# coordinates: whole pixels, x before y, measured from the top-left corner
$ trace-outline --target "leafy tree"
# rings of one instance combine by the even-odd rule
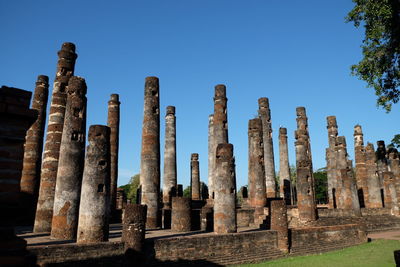
[[[327,187],[328,189],[327,180],[327,173],[326,168],[322,168],[313,173],[315,185],[315,196],[317,203],[327,203]]]
[[[191,186],[187,186],[184,190],[183,193],[183,197],[187,197],[190,198],[191,196]]]
[[[131,202],[132,203],[136,203],[137,194],[137,190],[139,186],[140,182],[140,176],[141,175],[137,174],[132,177],[131,178],[129,184],[127,184],[119,187],[122,188],[123,188],[125,193],[127,197]]]
[[[388,147],[396,148],[400,148],[400,134],[396,134],[391,141],[391,144],[388,145]]]
[[[353,22],[355,27],[364,26],[365,30],[365,36],[362,45],[362,49],[363,57],[359,63],[351,67],[352,74],[367,82],[368,87],[374,88],[377,96],[377,105],[384,107],[388,113],[391,109],[391,105],[399,101],[400,93],[399,87],[400,83],[400,0],[353,0],[355,5],[346,18],[346,22]]]

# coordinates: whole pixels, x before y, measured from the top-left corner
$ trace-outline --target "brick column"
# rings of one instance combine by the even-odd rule
[[[328,140],[329,146],[326,150],[327,171],[328,193],[328,204],[329,208],[334,209],[332,208],[337,208],[338,198],[339,198],[338,193],[338,181],[339,173],[336,167],[337,164],[336,159],[336,154],[335,149],[337,142],[338,128],[335,116],[328,116],[327,118]]]
[[[296,158],[297,176],[297,202],[299,214],[299,219],[302,221],[312,221],[316,220],[316,209],[314,191],[314,183],[312,163],[310,144],[308,129],[308,120],[306,115],[306,111],[304,107],[296,107],[297,119],[297,130],[295,133]]]
[[[56,76],[53,87],[52,97],[49,114],[46,138],[43,155],[40,186],[34,226],[34,233],[45,232],[50,232],[53,214],[54,198],[61,140],[63,131],[64,117],[67,97],[66,92],[66,87],[70,78],[74,75],[74,69],[77,56],[75,52],[75,45],[71,43],[64,43],[58,53],[58,60]]]
[[[144,115],[142,131],[141,165],[140,173],[141,195],[141,204],[147,205],[147,211],[146,228],[152,229],[158,227],[160,223],[159,204],[160,180],[160,127],[159,104],[159,81],[157,77],[147,77],[145,82],[144,103]]]
[[[218,234],[227,233],[232,233],[237,231],[236,214],[236,192],[235,177],[233,151],[233,144],[218,144],[216,151],[216,176],[215,183],[214,214],[214,232]]]
[[[261,215],[263,215],[263,210],[266,203],[266,194],[264,166],[264,152],[263,137],[262,124],[261,119],[257,118],[255,119],[249,120],[248,127],[248,177],[249,199],[249,204],[256,209],[254,215],[256,220]]]
[[[212,193],[214,192],[213,189],[213,183],[215,175],[214,174],[215,164],[215,160],[214,139],[214,131],[213,114],[211,114],[210,116],[209,114],[208,134],[208,187],[209,199],[212,199],[213,197]]]
[[[44,75],[39,75],[37,80],[32,102],[32,109],[37,111],[39,117],[29,129],[25,138],[23,167],[22,171],[20,187],[22,192],[29,195],[32,207],[32,208],[36,208],[37,200],[38,188],[40,180],[40,170],[41,166],[43,142],[47,103],[48,99],[48,77]]]
[[[191,196],[192,200],[199,200],[201,199],[200,194],[200,176],[199,163],[198,158],[199,160],[199,154],[197,153],[192,153],[191,156]]]
[[[366,161],[366,154],[364,144],[362,129],[360,125],[356,125],[354,128],[354,140],[355,162],[355,172],[358,194],[360,201],[360,207],[364,207],[368,206],[368,189]]]
[[[272,200],[270,203],[270,210],[271,226],[271,230],[273,230],[277,231],[278,239],[278,248],[284,252],[288,252],[289,250],[288,229],[287,208],[284,200]]]
[[[268,198],[275,198],[276,196],[275,168],[274,161],[273,145],[272,136],[272,131],[271,118],[268,98],[258,98],[259,109],[258,112],[260,118],[262,122],[263,133],[264,155],[265,176],[266,186],[266,193]]]
[[[111,179],[110,181],[111,185],[110,190],[110,208],[111,206],[110,213],[114,212],[116,209],[117,187],[118,181],[118,163],[119,141],[119,137],[120,115],[120,103],[118,94],[112,94],[108,103],[108,117],[107,124],[110,129],[110,156],[111,154],[110,175]]]
[[[87,102],[86,95],[87,89],[85,80],[80,77],[74,76],[69,79],[67,90],[67,102],[65,112],[65,117],[61,142],[56,185],[54,199],[53,217],[52,222],[51,237],[59,239],[72,239],[76,238],[76,234],[78,221],[79,204],[81,192],[81,184],[84,164],[86,125],[86,108]]]
[[[383,203],[382,203],[379,177],[377,173],[376,157],[373,144],[368,143],[365,149],[366,161],[367,176],[368,196],[368,201],[366,204],[366,208],[383,208]]]
[[[146,223],[147,206],[143,205],[135,204],[127,204],[125,210],[123,223],[122,242],[124,242],[125,251],[125,255],[132,265],[132,261],[133,261],[140,266],[142,258],[143,258],[145,237]]]
[[[190,198],[182,197],[172,197],[172,211],[171,230],[177,232],[187,232],[191,230],[191,200]]]
[[[170,207],[171,203],[171,197],[176,196],[177,180],[177,173],[176,150],[176,127],[175,106],[168,106],[166,112],[165,123],[165,138],[164,161],[164,165],[163,188],[163,198],[164,208]]]
[[[82,187],[79,211],[79,218],[77,240],[78,243],[91,243],[108,241],[109,229],[110,197],[110,147],[110,128],[102,125],[93,125],[89,128],[88,137],[88,145],[86,154],[84,170],[82,182]]]
[[[288,151],[287,134],[287,129],[285,128],[279,128],[279,147],[280,167],[279,171],[280,183],[280,195],[282,199],[283,197],[287,205],[290,205],[292,201],[292,195],[290,171]]]

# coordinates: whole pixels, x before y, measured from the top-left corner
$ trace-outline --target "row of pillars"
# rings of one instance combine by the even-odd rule
[[[42,151],[48,94],[48,76],[40,75],[37,80],[31,107],[39,113],[36,121],[27,132],[24,150],[24,159],[20,186],[21,192],[30,197],[31,211],[35,212],[34,227],[34,233],[51,232],[51,237],[62,239],[72,239],[77,237],[79,242],[91,242],[107,240],[108,236],[108,222],[110,214],[115,208],[116,202],[118,167],[119,105],[119,95],[113,94],[108,104],[108,126],[96,125],[91,126],[88,133],[88,145],[85,159],[86,113],[86,95],[87,87],[84,79],[73,74],[77,57],[74,43],[64,43],[58,53],[58,61],[56,75],[53,88],[46,138],[42,160]]]
[[[352,170],[352,161],[348,159],[345,136],[338,136],[338,128],[335,116],[327,116],[327,123],[329,146],[326,151],[328,183],[328,200],[329,208],[333,208],[351,210],[357,215],[361,215],[360,208],[391,208],[393,215],[399,215],[400,185],[400,177],[399,156],[396,149],[386,150],[384,141],[378,141],[378,147],[376,152],[372,143],[369,143],[364,147],[364,139],[361,125],[355,125],[354,130],[355,164],[355,177]]]

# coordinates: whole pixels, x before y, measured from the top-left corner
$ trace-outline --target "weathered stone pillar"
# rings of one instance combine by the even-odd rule
[[[22,193],[26,194],[28,202],[31,207],[29,210],[32,211],[36,208],[37,200],[38,188],[40,180],[40,172],[42,156],[44,131],[46,116],[46,112],[48,97],[48,77],[44,75],[39,75],[37,79],[36,86],[33,97],[31,108],[37,111],[38,117],[31,127],[28,130],[25,139],[23,165],[20,185],[20,189]]]
[[[382,173],[382,174],[384,181],[384,197],[385,207],[391,209],[391,214],[394,215],[399,216],[399,208],[398,197],[396,188],[396,184],[395,177],[393,173],[389,171],[387,171]]]
[[[233,152],[233,144],[218,144],[216,151],[216,174],[215,181],[214,218],[214,232],[218,234],[227,233],[232,233],[237,231],[236,214],[236,210],[235,206],[236,200],[236,194],[235,176]]]
[[[316,209],[314,191],[314,183],[312,163],[310,144],[308,129],[308,120],[306,115],[306,111],[304,107],[296,107],[297,119],[297,129],[295,132],[295,138],[297,141],[295,142],[296,150],[297,183],[296,190],[297,188],[297,202],[299,214],[299,219],[302,221],[312,221],[316,220]]]
[[[79,204],[84,163],[85,147],[86,121],[86,105],[87,101],[86,96],[87,87],[84,79],[80,77],[74,76],[69,79],[67,90],[67,102],[60,151],[54,201],[53,215],[51,233],[51,237],[61,239],[75,239],[78,221],[78,216]]]
[[[171,230],[177,232],[187,232],[191,230],[191,200],[190,198],[182,197],[172,197],[172,215]]]
[[[382,140],[378,141],[377,140],[377,145],[376,156],[377,162],[376,160],[378,174],[380,185],[381,190],[383,191],[384,186],[383,173],[387,171],[388,171],[388,164],[386,156],[386,149],[385,142]]]
[[[367,176],[368,182],[367,181],[368,191],[368,201],[366,204],[366,208],[382,208],[383,206],[381,195],[379,176],[378,177],[376,162],[376,157],[373,144],[368,143],[365,149],[366,161]]]
[[[201,210],[201,230],[204,231],[212,232],[213,230],[213,208],[208,206],[203,206]]]
[[[364,207],[368,206],[368,189],[366,161],[366,156],[365,152],[363,136],[362,129],[360,125],[356,125],[354,128],[354,140],[355,162],[355,173],[358,192],[358,196],[360,201],[360,207]]]
[[[264,152],[263,137],[262,124],[261,119],[257,118],[249,120],[248,127],[248,165],[249,163],[248,172],[249,203],[249,205],[255,208],[255,220],[264,213],[263,210],[266,204],[266,194],[264,166]]]
[[[200,179],[199,160],[198,162],[199,157],[198,153],[192,153],[191,156],[191,196],[192,200],[199,200],[201,199],[200,194]]]
[[[81,197],[79,211],[79,217],[77,243],[91,243],[107,241],[109,232],[109,224],[108,224],[110,209],[110,151],[110,128],[102,125],[93,125],[89,128],[88,137],[89,144],[87,148],[82,184]]]
[[[355,178],[353,173],[352,162],[351,160],[347,160],[347,165],[345,169],[341,169],[340,172],[341,180],[342,184],[341,193],[343,197],[343,201],[342,208],[345,209],[353,211],[354,215],[357,216],[361,216],[361,212],[360,205],[358,197],[356,183]]]
[[[338,195],[338,180],[339,174],[337,168],[336,153],[335,149],[337,142],[338,128],[335,116],[328,116],[327,118],[328,140],[329,146],[326,150],[327,171],[328,193],[328,204],[329,208],[334,209],[332,208],[337,208],[337,204],[339,196]]]
[[[263,133],[264,155],[265,176],[266,184],[266,194],[268,198],[275,198],[276,196],[275,168],[274,159],[273,147],[271,118],[268,98],[263,97],[258,99],[259,108],[258,113],[260,118],[262,122]]]
[[[141,164],[140,176],[141,192],[141,202],[143,205],[147,205],[147,211],[146,228],[150,229],[158,227],[160,223],[159,204],[160,180],[160,127],[159,104],[159,81],[157,77],[147,77],[145,81],[144,100],[144,115],[142,133]]]
[[[277,231],[278,239],[278,248],[284,252],[288,252],[289,250],[288,229],[287,208],[284,200],[272,200],[270,203],[270,210],[271,226],[271,230],[273,230]]]
[[[287,129],[283,127],[279,128],[279,145],[280,167],[279,171],[280,183],[280,195],[283,199],[284,197],[285,202],[287,205],[291,205],[292,196],[291,193],[292,189],[291,188],[291,182],[290,171],[288,151],[287,134]]]
[[[135,204],[127,204],[125,210],[123,223],[122,242],[124,242],[125,250],[125,255],[130,259],[141,259],[144,249],[145,233],[147,206],[143,205]],[[140,262],[135,262],[136,264],[140,264]]]
[[[118,160],[119,142],[120,108],[119,94],[112,94],[108,103],[108,117],[107,124],[110,129],[110,156],[111,154],[110,163],[110,179],[111,177],[110,183],[111,187],[110,188],[110,208],[111,206],[110,212],[114,212],[116,209],[117,189],[118,177]]]
[[[75,63],[77,56],[75,52],[75,45],[71,43],[64,43],[58,53],[59,60],[58,60],[56,77],[54,82],[48,122],[46,139],[44,148],[41,172],[41,177],[38,201],[34,226],[34,232],[49,232],[51,228],[53,213],[54,197],[61,140],[63,130],[64,118],[67,97],[66,92],[66,88],[69,78],[73,76],[74,72]]]
[[[213,159],[214,163],[213,168],[214,166],[213,173],[213,185],[209,192],[213,199],[215,197],[216,177],[217,177],[216,170],[216,166],[215,159],[217,146],[220,144],[224,144],[228,143],[228,126],[227,109],[226,86],[221,84],[215,86],[214,106],[213,123],[213,154],[214,158]]]
[[[214,129],[213,114],[211,114],[210,116],[209,114],[208,134],[208,187],[209,199],[213,199],[213,182],[214,178],[215,160],[214,138]]]
[[[164,168],[163,199],[164,207],[170,207],[171,203],[171,197],[176,196],[177,178],[177,174],[176,151],[176,127],[175,106],[167,106],[165,121],[165,138],[164,161]]]
[[[117,188],[117,195],[116,208],[117,210],[121,210],[125,208],[124,207],[126,202],[126,196],[123,188]]]

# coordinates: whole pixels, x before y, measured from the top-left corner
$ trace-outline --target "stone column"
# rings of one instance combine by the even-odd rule
[[[147,211],[146,228],[152,229],[158,227],[160,223],[159,204],[160,182],[160,127],[159,104],[159,81],[157,77],[147,77],[145,81],[144,100],[144,115],[142,133],[141,163],[140,172],[141,196],[141,204],[147,205]]]
[[[209,114],[208,134],[208,187],[209,199],[213,199],[213,182],[214,178],[215,160],[214,139],[214,131],[213,114],[211,114],[210,116]]]
[[[87,102],[86,95],[87,89],[85,80],[80,77],[74,76],[69,79],[67,90],[67,102],[65,112],[65,117],[61,142],[54,201],[51,237],[61,239],[72,239],[76,238],[76,234],[78,221],[78,215],[82,178],[84,165],[85,145],[86,123],[86,108]]]
[[[235,178],[233,151],[233,144],[218,144],[216,151],[216,177],[215,181],[214,218],[214,232],[218,234],[229,233],[237,232],[236,213],[235,205],[236,201]]]
[[[89,128],[88,137],[89,144],[87,148],[82,184],[81,197],[79,211],[79,217],[77,243],[93,243],[107,241],[109,232],[109,226],[108,222],[110,210],[110,160],[110,136],[111,130],[109,127],[101,125],[93,125]]]
[[[124,242],[125,254],[128,258],[130,260],[134,259],[136,264],[141,264],[137,260],[142,258],[144,251],[145,233],[147,206],[143,205],[135,204],[127,204],[125,210],[125,214],[123,222],[122,242]]]
[[[124,209],[125,204],[126,202],[126,198],[125,194],[124,189],[120,188],[117,188],[117,195],[116,208],[117,210],[121,210]]]
[[[287,134],[287,129],[283,127],[279,128],[279,145],[280,167],[279,171],[280,183],[280,194],[281,198],[284,198],[286,204],[289,205],[291,204],[292,195],[291,194],[292,189],[291,188],[291,182],[290,171],[288,151]]]
[[[191,156],[191,196],[192,200],[199,200],[201,199],[200,194],[200,176],[199,163],[198,158],[199,160],[199,154],[197,153],[192,153]]]
[[[118,160],[119,142],[120,108],[119,94],[112,94],[108,103],[108,117],[107,124],[110,129],[110,153],[111,157],[110,170],[111,184],[110,191],[110,205],[111,209],[110,212],[114,212],[116,209],[117,185],[118,183]]]
[[[186,232],[191,231],[191,200],[190,198],[182,197],[172,197],[172,215],[171,230],[177,232]]]
[[[377,145],[376,156],[377,162],[376,160],[378,174],[379,178],[380,186],[381,190],[383,191],[384,186],[383,175],[384,172],[388,171],[388,164],[386,156],[386,149],[385,142],[382,140],[378,141],[377,140]]]
[[[263,215],[263,210],[266,204],[266,194],[265,196],[266,189],[265,184],[264,161],[264,152],[263,137],[262,124],[261,119],[258,118],[249,120],[248,127],[248,177],[249,199],[249,204],[255,208],[255,221],[261,215]]]
[[[296,158],[297,176],[297,202],[299,214],[299,219],[302,221],[312,221],[316,220],[316,209],[314,191],[314,183],[312,163],[308,125],[308,120],[306,115],[306,111],[304,107],[296,107],[297,119],[297,129],[295,133]]]
[[[53,214],[54,197],[61,140],[63,130],[64,118],[67,97],[66,92],[66,87],[70,78],[74,73],[75,62],[77,57],[75,50],[75,45],[71,43],[64,43],[58,53],[58,60],[56,76],[53,87],[52,97],[49,114],[46,138],[43,155],[40,186],[34,226],[34,233],[43,232],[50,232]]]
[[[327,171],[328,193],[328,206],[332,209],[337,207],[338,197],[338,187],[337,183],[338,183],[337,179],[339,174],[336,168],[337,163],[336,160],[336,154],[335,149],[337,141],[338,132],[338,128],[335,116],[328,116],[327,118],[328,140],[329,146],[326,150]]]
[[[264,151],[265,181],[266,179],[266,194],[268,198],[275,198],[276,196],[275,168],[274,159],[273,147],[271,118],[268,98],[263,97],[258,99],[259,108],[258,113],[262,123]]]
[[[28,196],[29,205],[31,206],[30,210],[36,209],[38,189],[40,178],[40,172],[42,156],[44,131],[45,126],[47,102],[48,100],[48,77],[44,75],[39,75],[37,79],[36,86],[33,97],[31,109],[38,111],[38,118],[28,130],[25,139],[23,165],[20,186],[21,192]]]
[[[201,230],[204,231],[212,232],[213,230],[213,208],[208,206],[203,206],[201,209]]]
[[[381,196],[380,183],[378,173],[377,175],[376,157],[373,144],[368,143],[365,149],[366,161],[367,176],[368,182],[367,180],[368,192],[368,201],[366,204],[366,208],[382,208],[383,206]]]
[[[288,252],[289,250],[288,229],[287,208],[284,200],[272,200],[270,204],[271,231],[272,230],[273,230],[277,231],[278,241],[278,248],[284,252]]]
[[[224,144],[228,143],[228,126],[227,109],[226,86],[221,84],[215,86],[214,106],[213,123],[213,155],[214,157],[213,162],[215,159],[217,146],[220,144]],[[209,194],[215,198],[215,187],[216,182],[215,180],[217,175],[216,172],[216,166],[214,161],[213,177],[213,185]]]
[[[163,199],[164,207],[170,207],[171,203],[171,197],[176,196],[177,178],[177,174],[176,151],[176,127],[175,106],[167,106],[165,121],[165,139],[164,160]]]
[[[366,159],[364,144],[362,129],[360,125],[356,125],[354,128],[354,140],[355,162],[355,172],[356,180],[358,191],[358,195],[360,202],[360,207],[366,207],[368,202],[368,193]]]
[[[396,180],[394,175],[393,172],[387,171],[386,171],[382,173],[382,174],[384,181],[384,197],[385,207],[391,209],[391,214],[397,216],[399,216],[399,205],[397,192],[396,187]]]

